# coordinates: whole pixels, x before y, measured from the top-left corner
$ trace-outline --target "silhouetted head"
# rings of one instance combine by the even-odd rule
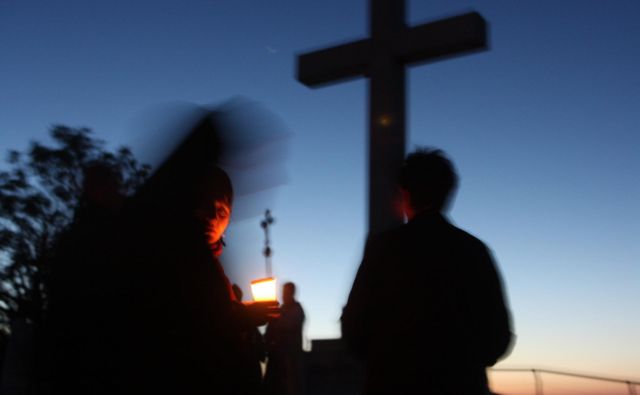
[[[81,204],[88,205],[101,209],[112,211],[119,209],[123,202],[124,197],[121,192],[122,182],[122,174],[115,168],[105,163],[95,162],[87,166],[83,171],[82,195],[80,196]]]
[[[406,215],[410,219],[419,212],[426,210],[441,212],[446,209],[451,197],[457,186],[458,178],[452,163],[445,155],[443,151],[436,149],[423,148],[409,154],[400,170],[399,181],[403,199],[403,206]]]
[[[295,301],[295,297],[296,287],[294,283],[292,282],[288,282],[283,285],[282,298],[283,296],[283,303],[286,304],[294,303]]]

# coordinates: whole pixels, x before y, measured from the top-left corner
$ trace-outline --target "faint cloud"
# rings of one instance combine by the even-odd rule
[[[269,54],[277,54],[278,52],[278,50],[270,46],[266,46],[265,48]]]

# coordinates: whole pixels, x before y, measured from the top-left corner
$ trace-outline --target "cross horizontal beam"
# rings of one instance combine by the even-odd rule
[[[372,42],[368,39],[362,40],[337,46],[301,55],[298,58],[298,69],[297,79],[305,85],[312,87],[318,87],[330,83],[337,83],[346,79],[355,78],[364,75],[370,62],[372,50]]]
[[[451,56],[471,53],[487,49],[486,23],[482,16],[476,12],[469,13],[430,23],[422,24],[406,30],[406,36],[397,42],[397,55],[401,61],[409,66],[419,63],[443,60]]]
[[[486,23],[482,16],[476,12],[469,13],[420,25],[402,30],[395,39],[392,55],[399,63],[409,65],[437,61],[452,56],[456,56],[482,50],[487,49]],[[374,53],[374,44],[370,38],[357,41],[303,54],[298,57],[297,79],[304,84],[311,87],[317,87],[367,75]]]

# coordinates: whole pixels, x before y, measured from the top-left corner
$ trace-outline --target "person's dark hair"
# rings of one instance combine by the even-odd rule
[[[226,172],[219,167],[214,167],[209,169],[208,170],[206,176],[209,182],[204,183],[209,190],[205,191],[203,195],[208,196],[214,199],[214,201],[224,201],[230,206],[232,206],[233,198],[233,187],[230,178]]]
[[[199,178],[193,184],[185,188],[184,204],[188,207],[201,211],[205,216],[207,221],[216,217],[216,213],[215,202],[219,201],[227,204],[231,209],[233,200],[233,190],[231,181],[227,173],[221,168],[214,166],[199,170]]]
[[[447,205],[453,193],[457,187],[458,177],[451,161],[447,158],[442,150],[429,148],[421,148],[410,154],[406,158],[400,170],[399,179],[399,183],[400,187],[408,191],[414,209],[429,207],[439,210],[443,210]]]

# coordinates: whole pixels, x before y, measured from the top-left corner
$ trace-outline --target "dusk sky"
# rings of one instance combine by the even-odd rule
[[[476,9],[489,21],[490,51],[411,68],[408,77],[408,150],[427,145],[444,149],[454,161],[462,181],[449,216],[454,223],[488,243],[502,273],[513,314],[517,342],[513,353],[498,366],[549,367],[640,380],[640,204],[640,2],[634,0],[598,1],[478,1],[413,0],[407,2],[407,23],[412,25]],[[277,219],[273,228],[274,268],[279,281],[295,281],[307,315],[306,338],[339,338],[339,317],[361,257],[366,234],[367,114],[366,81],[360,79],[316,89],[307,88],[295,80],[296,54],[368,36],[367,0],[339,0],[79,1],[0,0],[0,151],[26,148],[30,139],[45,140],[51,124],[89,127],[112,146],[129,145],[143,161],[155,161],[146,148],[171,137],[151,133],[142,126],[164,104],[178,102],[217,105],[239,96],[255,101],[277,116],[291,134],[285,166],[289,181],[264,197],[264,203]],[[230,251],[225,266],[232,279],[248,291],[249,280],[265,275],[259,216],[234,222],[228,233]],[[403,295],[389,295],[403,304]]]

